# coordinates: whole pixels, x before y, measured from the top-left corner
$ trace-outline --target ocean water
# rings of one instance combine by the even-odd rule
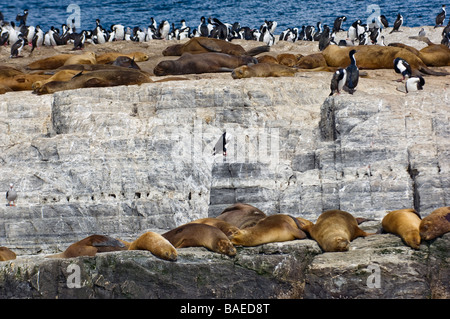
[[[425,1],[421,0],[408,1],[402,0],[365,1],[361,0],[349,1],[326,0],[322,1],[312,0],[299,0],[295,1],[279,0],[274,1],[260,0],[224,0],[220,1],[202,0],[169,0],[165,1],[149,0],[144,1],[136,0],[121,1],[110,0],[15,0],[5,4],[0,4],[0,9],[6,21],[14,21],[17,14],[25,9],[29,10],[27,25],[40,25],[45,32],[52,26],[58,27],[74,18],[80,29],[93,29],[95,25],[95,19],[99,18],[103,27],[108,29],[111,24],[119,23],[131,27],[148,27],[151,16],[158,22],[166,20],[178,27],[182,18],[190,28],[199,26],[201,16],[217,18],[223,22],[231,23],[238,22],[243,26],[258,28],[266,20],[278,21],[277,34],[289,27],[299,27],[310,24],[315,25],[320,21],[324,24],[332,25],[336,17],[344,15],[348,17],[343,26],[345,30],[357,19],[361,19],[364,23],[371,22],[373,17],[382,14],[386,15],[392,27],[398,12],[404,16],[404,26],[411,27],[434,25],[436,15],[441,11],[442,1],[432,0]]]

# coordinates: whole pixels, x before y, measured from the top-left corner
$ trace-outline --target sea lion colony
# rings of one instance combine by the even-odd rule
[[[233,78],[291,76],[303,71],[333,72],[350,64],[349,51],[356,49],[356,60],[359,69],[393,69],[393,60],[399,56],[411,65],[412,75],[428,75],[443,76],[449,73],[430,67],[450,66],[450,50],[446,41],[448,30],[444,28],[442,44],[435,44],[422,36],[417,39],[426,42],[428,46],[421,50],[399,43],[386,46],[375,37],[370,44],[360,40],[375,32],[381,32],[382,28],[365,26],[359,35],[349,28],[347,42],[334,43],[335,34],[341,27],[333,32],[326,28],[324,32],[299,32],[291,28],[282,32],[278,41],[319,41],[320,51],[309,55],[282,53],[275,56],[264,54],[275,41],[266,41],[267,37],[255,37],[255,34],[273,33],[274,23],[266,21],[259,31],[253,30],[248,37],[245,28],[240,31],[230,28],[224,37],[213,31],[206,36],[194,36],[183,44],[169,45],[161,53],[161,57],[173,55],[181,57],[176,60],[164,60],[150,72],[141,70],[138,63],[148,60],[149,55],[139,51],[127,53],[117,52],[96,53],[86,52],[81,54],[67,53],[57,54],[47,58],[35,60],[32,53],[22,59],[27,62],[22,70],[6,65],[0,66],[0,93],[30,89],[39,94],[51,93],[62,90],[90,87],[152,83],[150,76],[218,72],[229,72]],[[150,232],[144,233],[132,243],[102,235],[92,235],[73,244],[62,253],[48,257],[68,258],[82,255],[92,256],[99,252],[109,251],[142,249],[151,251],[156,257],[168,260],[176,260],[176,248],[201,246],[213,251],[230,256],[237,254],[234,246],[250,246],[273,242],[309,238],[316,240],[324,251],[346,251],[354,238],[361,236],[376,235],[364,232],[357,226],[361,221],[350,214],[339,210],[327,211],[320,215],[316,223],[297,217],[279,214],[270,216],[250,205],[238,203],[227,208],[216,218],[209,218],[193,221],[162,234]],[[449,207],[439,208],[423,220],[412,210],[401,210],[405,214],[389,213],[383,221],[383,231],[397,234],[411,247],[419,249],[420,241],[433,239],[449,231]],[[249,50],[229,42],[234,37],[265,42]],[[12,251],[4,247],[0,249],[0,260],[8,260],[16,257]],[[137,29],[129,40],[144,41],[149,38],[141,38]],[[83,47],[74,35],[72,41],[76,50]],[[101,44],[98,37],[92,37],[91,42]],[[52,45],[66,45],[70,48],[72,44],[56,43]],[[223,29],[222,24],[218,24],[214,30]],[[15,45],[6,39],[2,44]],[[180,40],[175,29],[172,36]],[[175,66],[181,59],[182,67]],[[40,45],[33,44],[32,51]],[[3,26],[2,35],[8,29]],[[344,21],[341,17],[335,20]]]
[[[196,28],[173,28],[164,20],[158,28],[155,23],[147,29],[129,28],[119,25],[113,25],[110,30],[105,30],[97,19],[94,30],[84,30],[78,33],[73,28],[62,25],[63,34],[50,29],[45,35],[39,28],[26,25],[26,18],[17,16],[21,23],[20,27],[3,21],[0,32],[3,45],[11,47],[10,60],[0,67],[0,93],[22,90],[31,90],[38,94],[52,93],[61,90],[91,87],[140,84],[153,82],[150,76],[197,74],[227,72],[234,78],[259,77],[294,76],[297,71],[334,72],[350,65],[349,52],[357,48],[355,56],[358,69],[394,69],[393,62],[395,58],[402,58],[410,64],[412,69],[411,77],[426,75],[440,76],[450,74],[446,71],[431,68],[450,66],[450,52],[448,40],[450,33],[449,25],[433,29],[434,33],[441,34],[442,40],[440,45],[432,42],[424,35],[411,37],[419,41],[424,41],[428,46],[420,50],[398,42],[385,45],[383,34],[387,34],[387,26],[382,18],[367,26],[356,20],[345,32],[343,28],[344,17],[337,17],[331,30],[328,25],[306,26],[300,31],[294,27],[283,30],[277,40],[274,35],[277,24],[275,21],[266,21],[257,29],[242,27],[237,23],[223,23],[216,19],[209,19],[209,31],[203,31],[203,24]],[[97,45],[112,41],[149,42],[157,39],[175,39],[185,42],[166,46],[159,55],[159,63],[148,70],[140,70],[137,63],[149,60],[149,55],[145,52],[85,52],[79,55],[71,51],[83,48],[87,50],[98,49]],[[82,81],[79,78],[71,84],[60,82],[69,82],[76,78],[66,73],[65,77],[58,79],[59,85],[49,85],[50,89],[42,88],[49,79],[63,68],[80,69],[80,65],[98,65],[96,71],[117,66],[136,69],[135,77],[129,80],[125,77],[120,81],[110,81],[97,74],[96,80]],[[283,52],[275,55],[267,53],[278,42],[314,41],[320,43],[316,48],[319,52],[303,55],[299,53]],[[35,59],[32,54],[42,47],[64,47],[66,52],[41,59]],[[231,42],[236,39],[244,39],[256,44],[253,48],[247,49],[240,45]],[[23,67],[11,68],[10,61],[18,57],[24,58]],[[17,42],[24,42],[19,53],[13,54]],[[178,60],[162,58],[171,56],[181,56]],[[336,36],[344,34],[345,40],[338,41]],[[209,53],[208,59],[195,55]],[[140,71],[142,81],[134,81]],[[93,71],[84,68],[83,74]],[[256,66],[257,63],[265,63],[265,66]],[[125,56],[132,60],[123,61]],[[400,32],[401,28],[391,29]],[[26,57],[25,51],[31,51]],[[277,64],[281,67],[266,64]]]

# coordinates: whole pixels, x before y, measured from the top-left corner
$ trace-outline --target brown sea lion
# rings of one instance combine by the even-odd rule
[[[284,65],[290,67],[292,67],[296,65],[301,57],[303,57],[301,54],[297,55],[296,55],[289,53],[280,53],[282,54],[278,54],[276,58],[278,62],[280,65]]]
[[[135,62],[141,62],[146,61],[150,58],[147,54],[138,51],[138,52],[125,53],[117,52],[108,52],[97,56],[96,60],[98,64],[105,64],[114,62],[118,57],[124,56],[129,58],[134,59]]]
[[[165,260],[174,261],[177,259],[177,252],[175,248],[169,241],[159,234],[154,232],[146,232],[137,239],[131,243],[123,241],[129,250],[146,250],[150,252],[157,257]]]
[[[257,63],[259,64],[248,65],[244,65],[236,68],[232,71],[231,76],[235,79],[247,78],[256,77],[276,77],[293,76],[297,73],[297,69],[292,68],[284,65],[268,63]]]
[[[27,65],[26,68],[30,70],[47,70],[56,69],[64,65],[64,64],[69,58],[73,56],[73,54],[59,54],[57,55],[56,55],[35,61]]]
[[[447,45],[437,44],[432,43],[429,39],[425,37],[426,41],[425,42],[429,45],[419,51],[415,48],[401,43],[392,43],[388,45],[391,46],[400,47],[406,49],[411,52],[417,56],[428,66],[436,67],[445,66],[450,66],[450,49]]]
[[[13,92],[13,90],[7,86],[3,84],[0,84],[0,94],[4,94],[9,92]]]
[[[212,251],[231,256],[236,256],[236,249],[226,235],[218,228],[205,224],[189,223],[178,227],[167,232],[161,235],[165,238],[176,248],[191,247],[204,247]]]
[[[79,73],[79,71],[77,70],[61,70],[56,73],[50,77],[44,80],[37,81],[32,84],[32,89],[35,90],[39,89],[41,87],[45,84],[49,82],[56,81],[68,81],[74,77],[75,75]]]
[[[34,91],[36,94],[50,94],[59,91],[76,89],[80,88],[97,87],[109,87],[123,85],[133,85],[145,83],[152,83],[152,81],[147,74],[137,70],[125,68],[94,71],[85,74],[81,73],[75,76],[70,81],[57,81],[49,82]]]
[[[16,259],[16,255],[13,251],[6,247],[0,247],[0,261],[5,261],[12,260]]]
[[[19,91],[32,90],[32,86],[34,82],[38,81],[42,81],[47,79],[51,77],[51,75],[37,74],[29,74],[23,73],[19,74],[9,77],[4,77],[0,76],[0,84],[9,88],[14,91]]]
[[[127,250],[126,245],[121,241],[114,238],[108,236],[100,235],[95,234],[87,237],[69,246],[64,252],[57,254],[46,256],[46,258],[70,258],[82,256],[94,256],[98,253],[103,252],[109,252],[114,251]]]
[[[247,246],[256,246],[267,243],[289,241],[297,239],[302,239],[306,238],[306,234],[300,229],[301,226],[296,218],[288,215],[280,214],[276,214],[267,217],[259,221],[256,225],[242,230],[231,238],[231,242],[236,245]]]
[[[236,44],[231,43],[227,41],[218,39],[202,37],[195,37],[183,44],[176,44],[168,47],[161,53],[165,56],[180,56],[186,53],[197,54],[209,52],[223,53],[231,55],[240,56],[254,56],[261,53],[270,51],[270,47],[266,45],[256,47],[247,51],[241,46]]]
[[[70,57],[64,62],[64,65],[81,64],[96,64],[96,54],[93,52],[86,52],[82,54],[74,54]]]
[[[201,218],[203,219],[198,219],[191,222],[189,223],[194,223],[205,224],[216,227],[219,229],[229,238],[239,233],[240,231],[238,227],[234,226],[223,220],[216,218]]]
[[[257,63],[256,58],[248,56],[238,56],[221,53],[210,53],[194,54],[186,53],[176,60],[170,60],[162,61],[156,65],[153,72],[157,76],[191,74],[212,73],[223,72],[230,72],[237,67],[251,63]]]
[[[321,67],[326,67],[328,66],[324,56],[322,53],[314,53],[316,54],[312,54],[301,57],[296,64],[295,67],[301,69],[313,69]]]
[[[367,233],[359,228],[357,219],[347,212],[339,210],[329,210],[322,213],[317,220],[315,224],[311,223],[307,223],[300,221],[302,230],[308,232],[313,239],[318,242],[319,246],[326,252],[331,252],[348,251],[351,241],[358,237],[364,237],[372,234]]]
[[[445,207],[441,207],[435,210],[427,216],[422,219],[419,229],[421,238],[425,240],[431,240],[444,234],[450,231],[450,206]]]
[[[444,71],[440,72],[432,70],[426,66],[424,62],[416,55],[405,48],[389,46],[378,46],[372,45],[368,46],[346,47],[340,47],[336,45],[329,45],[322,53],[329,67],[347,67],[350,63],[349,52],[354,49],[357,51],[355,55],[356,63],[359,69],[392,69],[395,58],[399,57],[407,61],[411,67],[413,75],[431,75],[442,76],[449,75],[450,73]]]
[[[382,220],[382,227],[384,231],[390,233],[395,234],[401,237],[404,242],[409,246],[415,249],[419,249],[421,240],[420,235],[419,228],[421,221],[420,215],[413,209],[402,209],[389,212]]]
[[[264,55],[257,57],[258,63],[268,63],[279,64],[277,58],[273,56],[269,55]]]
[[[236,203],[224,209],[220,215],[215,218],[225,221],[241,229],[254,226],[258,222],[268,216],[263,212],[257,208],[251,205],[242,203]]]

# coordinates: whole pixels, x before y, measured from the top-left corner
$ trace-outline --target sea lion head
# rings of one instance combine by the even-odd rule
[[[176,248],[168,246],[170,247],[165,247],[165,249],[161,254],[159,257],[165,260],[172,261],[176,261],[177,259],[177,253]]]
[[[224,239],[219,239],[216,244],[217,246],[217,250],[221,252],[223,254],[230,256],[235,256],[236,254],[236,249],[230,240]]]
[[[415,249],[420,249],[421,237],[418,231],[412,231],[406,234],[405,235],[405,240],[407,244],[411,247]]]
[[[422,220],[419,229],[420,233],[420,237],[425,240],[431,240],[449,231],[450,229],[450,209],[448,214],[437,216],[428,216]]]
[[[348,239],[341,237],[337,237],[333,240],[335,241],[335,249],[332,251],[348,251],[350,243]]]
[[[172,70],[175,66],[176,65],[172,62],[174,61],[162,61],[156,65],[153,71],[154,75],[158,76],[162,76],[172,74],[174,73],[168,72],[168,70]]]
[[[135,58],[130,58],[126,56],[120,56],[111,64],[113,65],[127,68],[131,68],[135,69],[140,70],[140,68],[136,63],[134,59]]]
[[[244,65],[234,69],[231,74],[231,76],[235,79],[239,79],[249,77],[249,67],[246,65]]]

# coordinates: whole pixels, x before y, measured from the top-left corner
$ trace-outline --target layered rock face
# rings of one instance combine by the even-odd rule
[[[52,251],[96,232],[126,238],[135,238],[147,229],[169,229],[197,218],[217,215],[226,206],[239,201],[253,204],[269,214],[283,213],[315,220],[323,210],[339,208],[358,216],[381,219],[388,210],[414,207],[424,215],[450,202],[450,176],[449,103],[448,90],[406,95],[398,93],[359,92],[328,97],[328,74],[321,73],[288,78],[247,79],[243,80],[214,79],[150,84],[135,86],[65,91],[49,96],[35,96],[30,93],[5,94],[0,105],[1,151],[0,184],[6,191],[11,181],[20,195],[16,207],[0,206],[3,221],[0,234],[2,244],[20,252]],[[214,145],[224,131],[231,134],[226,157],[221,154],[211,155]]]
[[[380,221],[387,211],[415,207],[423,216],[450,202],[450,132],[449,127],[450,101],[447,88],[405,95],[385,87],[378,90],[361,80],[362,89],[353,94],[329,97],[329,73],[304,74],[291,78],[277,78],[234,80],[220,78],[148,84],[124,87],[86,89],[60,92],[50,96],[36,96],[30,93],[10,93],[3,95],[0,104],[0,187],[6,191],[13,182],[19,195],[16,207],[1,206],[0,243],[20,255],[16,261],[2,263],[1,297],[132,297],[311,298],[448,297],[448,236],[427,244],[418,252],[407,247],[395,235],[376,235],[369,239],[358,239],[349,253],[322,253],[316,243],[310,240],[240,249],[234,260],[198,248],[183,250],[175,263],[160,261],[146,252],[121,252],[76,259],[85,281],[82,289],[67,289],[66,281],[69,272],[62,272],[74,260],[47,260],[40,254],[64,250],[70,244],[92,234],[103,234],[130,240],[149,230],[162,232],[198,218],[218,215],[222,209],[236,202],[251,203],[269,214],[282,213],[314,220],[326,209],[341,209],[360,217],[368,217]],[[224,131],[231,135],[225,158],[220,150],[213,156],[213,147]],[[378,268],[384,290],[368,289],[366,279]],[[216,277],[216,273],[227,273],[229,277]],[[240,278],[249,278],[237,285]],[[155,284],[166,288],[157,290]]]

